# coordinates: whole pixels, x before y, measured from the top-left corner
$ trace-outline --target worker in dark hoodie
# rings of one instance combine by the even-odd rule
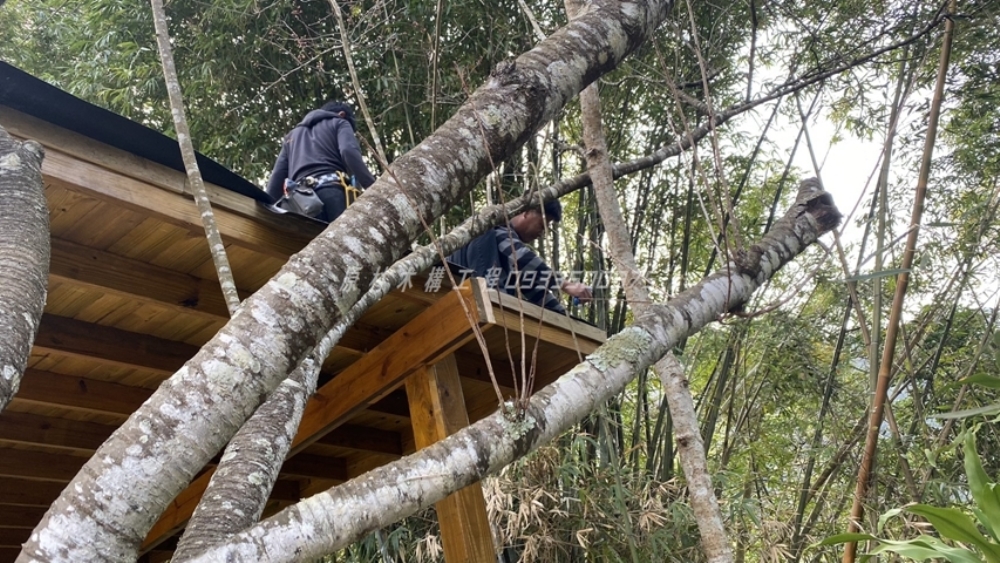
[[[266,192],[276,200],[282,197],[286,179],[305,183],[314,189],[317,195],[323,201],[324,211],[319,218],[331,223],[346,209],[348,193],[354,183],[362,188],[367,188],[376,180],[363,161],[358,141],[355,135],[356,126],[352,108],[344,102],[328,102],[319,109],[310,111],[301,122],[286,135],[268,183]]]

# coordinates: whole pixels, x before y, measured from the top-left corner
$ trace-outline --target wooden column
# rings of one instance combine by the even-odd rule
[[[469,422],[456,361],[453,355],[449,355],[435,365],[420,369],[406,380],[406,386],[416,447],[422,449],[468,426]],[[481,485],[477,483],[458,491],[435,505],[439,521],[446,563],[496,563],[496,554]]]

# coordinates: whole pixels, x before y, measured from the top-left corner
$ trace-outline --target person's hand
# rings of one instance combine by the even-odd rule
[[[567,281],[562,284],[561,289],[565,292],[577,298],[582,302],[590,302],[593,298],[593,293],[591,288],[582,282],[576,281]]]

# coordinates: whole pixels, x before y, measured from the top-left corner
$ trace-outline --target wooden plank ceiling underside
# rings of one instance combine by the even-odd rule
[[[51,221],[52,257],[49,292],[44,316],[19,393],[0,416],[0,562],[11,561],[46,508],[100,444],[167,378],[223,326],[228,316],[194,203],[185,193],[184,175],[5,109],[1,125],[17,136],[39,140],[46,146],[43,174]],[[285,464],[270,505],[271,511],[414,451],[406,398],[399,379],[385,382],[357,404],[319,422],[320,433],[297,440],[297,451]],[[374,307],[347,333],[324,364],[320,382],[333,395],[338,374],[366,381],[362,360],[383,352],[383,363],[399,354],[384,347],[442,335],[441,354],[455,352],[472,421],[495,410],[496,400],[482,351],[467,328],[448,337],[432,323],[469,323],[453,313],[423,321],[433,304],[454,292],[425,293],[411,290],[394,293]],[[292,253],[303,247],[318,231],[315,226],[270,216],[245,198],[211,186],[217,217],[242,298],[265,285]],[[477,320],[484,329],[494,372],[509,397],[520,361],[520,336],[502,325],[517,322],[517,308],[505,300],[478,295],[479,306],[496,307]],[[538,345],[543,364],[539,386],[578,361],[577,348],[586,354],[601,338],[592,330],[579,342],[566,341],[568,332],[557,328],[540,341],[528,338],[527,353]],[[145,548],[170,550],[170,537],[185,520],[181,496]],[[427,334],[394,334],[410,322],[428,324]]]

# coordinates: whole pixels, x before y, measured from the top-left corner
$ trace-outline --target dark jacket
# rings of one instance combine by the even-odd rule
[[[308,113],[302,121],[286,135],[267,186],[267,193],[276,200],[282,196],[285,179],[299,180],[311,176],[315,177],[338,172],[343,172],[353,175],[362,188],[367,188],[376,180],[363,161],[357,139],[349,122],[333,112],[321,110],[315,110]]]
[[[490,288],[499,288],[509,294],[517,296],[519,292],[522,299],[562,314],[566,314],[565,309],[551,290],[560,286],[557,276],[539,256],[522,242],[514,230],[506,226],[498,226],[473,240],[466,246],[447,257],[448,262],[457,265],[467,273],[484,278]]]

